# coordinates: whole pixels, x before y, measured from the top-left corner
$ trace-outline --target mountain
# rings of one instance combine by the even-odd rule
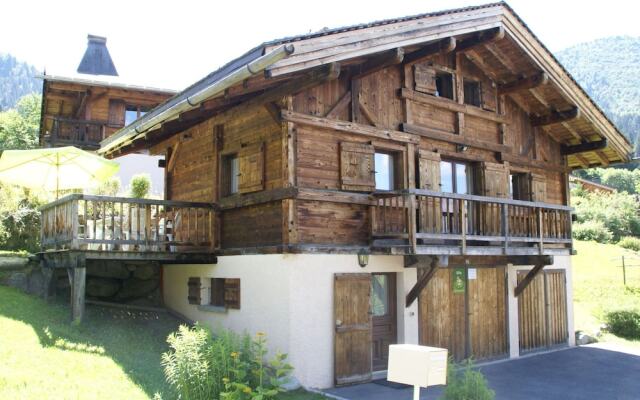
[[[0,111],[14,107],[18,99],[27,94],[36,92],[40,94],[42,86],[42,81],[34,78],[39,72],[36,68],[26,63],[18,61],[17,59],[9,54],[4,54],[0,53]]]
[[[640,67],[640,37],[619,36],[604,38],[578,45],[559,51],[556,55],[560,61],[587,92],[605,112],[634,145],[636,155],[640,154]]]

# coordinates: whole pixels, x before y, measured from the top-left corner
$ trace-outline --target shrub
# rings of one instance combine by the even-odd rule
[[[42,203],[38,198],[32,195],[29,191],[6,185],[0,185],[0,249],[16,251],[23,250],[34,252],[39,250],[40,242],[40,213],[38,209]]]
[[[619,246],[630,250],[636,251],[640,251],[640,238],[637,237],[627,236],[621,239],[618,243]]]
[[[97,195],[101,195],[114,197],[117,196],[120,191],[121,187],[121,182],[119,177],[115,176],[106,180],[93,190],[93,194]]]
[[[640,339],[640,310],[616,310],[605,313],[605,321],[610,332],[621,337],[631,339]]]
[[[457,371],[454,364],[451,361],[448,366],[447,377],[447,385],[444,391],[442,399],[447,400],[493,400],[495,397],[495,392],[489,388],[486,380],[481,372],[473,368],[473,361],[468,361],[463,370]]]
[[[572,227],[572,234],[575,239],[580,240],[591,241],[595,241],[601,243],[609,243],[612,239],[612,235],[610,231],[606,228],[602,222],[598,221],[591,220],[583,223],[575,223]]]
[[[130,183],[130,187],[131,197],[136,198],[146,198],[150,192],[151,186],[151,180],[149,174],[137,174],[132,177]]]
[[[616,241],[625,236],[640,236],[640,205],[636,200],[635,196],[624,193],[614,193],[610,194],[598,193],[580,193],[580,191],[572,190],[572,205],[575,206],[578,222],[583,223],[589,221],[598,221],[606,227]]]
[[[266,339],[263,334],[258,334],[255,339],[246,334],[240,335],[228,330],[220,330],[214,335],[207,329],[197,326],[192,329],[182,325],[177,332],[168,337],[171,351],[162,355],[162,363],[168,383],[177,393],[180,399],[191,400],[207,399],[252,400],[272,398],[283,391],[282,384],[292,369],[285,361],[286,355],[278,354],[271,360],[267,361]]]

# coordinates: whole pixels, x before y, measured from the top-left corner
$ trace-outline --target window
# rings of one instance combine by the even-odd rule
[[[509,177],[509,183],[510,197],[515,200],[530,201],[529,186],[529,175],[526,173],[511,173]]]
[[[371,281],[371,312],[374,317],[389,315],[390,311],[390,305],[389,296],[390,288],[389,275],[385,274],[373,274]]]
[[[441,97],[447,98],[453,100],[454,96],[453,77],[451,73],[441,72],[436,73],[436,79],[437,95]]]
[[[440,161],[440,173],[441,191],[446,193],[469,194],[472,180],[471,179],[471,167],[467,164],[454,161]]]
[[[477,106],[475,107],[480,107],[482,103],[481,102],[481,87],[479,82],[465,79],[463,84],[464,86],[464,103],[470,105]]]
[[[143,116],[149,110],[145,107],[139,106],[127,105],[125,109],[125,126],[129,125],[139,118]]]
[[[375,190],[391,190],[395,189],[395,164],[394,156],[392,154],[376,152],[374,160],[375,178]]]
[[[221,184],[222,193],[221,194],[223,197],[228,196],[235,194],[239,192],[239,159],[236,153],[235,154],[227,155],[222,158],[222,186]]]
[[[210,297],[210,305],[218,307],[223,307],[233,309],[240,309],[240,279],[234,278],[211,278]]]

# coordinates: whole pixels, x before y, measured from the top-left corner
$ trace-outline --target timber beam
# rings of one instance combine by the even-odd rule
[[[554,111],[549,114],[537,117],[531,117],[530,119],[532,126],[544,126],[559,123],[570,121],[579,117],[580,117],[580,110],[576,107],[571,108],[571,109],[563,111]]]
[[[536,276],[541,272],[545,265],[543,264],[539,264],[534,266],[527,274],[523,280],[514,288],[514,296],[517,297],[520,295]]]
[[[514,81],[499,85],[497,91],[499,95],[503,95],[520,91],[535,88],[544,85],[548,83],[548,75],[542,71],[541,73],[527,77],[519,79]]]
[[[552,265],[553,263],[554,257],[550,255],[506,255],[484,256],[456,256],[449,256],[449,265],[456,266],[461,266],[468,265],[476,267],[490,267],[503,266],[509,264],[517,266],[540,265]]]
[[[423,275],[419,277],[416,283],[409,292],[406,296],[406,302],[405,306],[410,307],[413,302],[417,299],[420,293],[426,286],[437,271],[439,267],[440,263],[438,257],[429,257],[428,259],[430,262],[428,266],[427,266],[422,263],[417,263],[420,268],[428,269]],[[425,265],[421,266],[420,264]]]
[[[387,51],[376,57],[374,57],[362,64],[356,69],[355,74],[352,79],[358,79],[381,70],[389,66],[396,65],[402,63],[405,56],[404,48],[400,47],[392,50]]]
[[[455,37],[449,37],[430,44],[415,51],[405,56],[404,60],[406,64],[417,63],[435,54],[440,53],[449,53],[455,49],[457,44]]]
[[[561,145],[561,155],[570,155],[574,154],[594,151],[601,150],[607,147],[607,139],[603,138],[602,140],[595,142],[584,142],[580,144],[576,145]]]
[[[457,44],[456,49],[457,52],[464,52],[468,50],[474,49],[478,47],[483,46],[488,43],[494,42],[502,39],[505,35],[505,31],[503,27],[494,28],[477,34],[471,38],[462,40]]]

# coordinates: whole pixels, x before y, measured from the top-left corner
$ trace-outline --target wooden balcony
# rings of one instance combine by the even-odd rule
[[[572,245],[571,232],[571,207],[551,204],[471,195],[464,195],[412,189],[411,190],[375,193],[375,204],[370,208],[372,249],[401,254],[460,255],[556,255],[571,254]]]
[[[68,119],[66,118],[53,118],[53,123],[51,132],[45,136],[45,142],[52,146],[65,146],[69,145],[90,150],[94,150],[100,148],[100,142],[106,137],[107,125],[105,122],[97,121]]]
[[[92,258],[134,258],[168,260],[184,258],[190,253],[211,254],[217,249],[218,229],[216,208],[213,204],[143,199],[72,194],[41,207],[42,218],[41,239],[43,251],[79,251],[93,254]]]

